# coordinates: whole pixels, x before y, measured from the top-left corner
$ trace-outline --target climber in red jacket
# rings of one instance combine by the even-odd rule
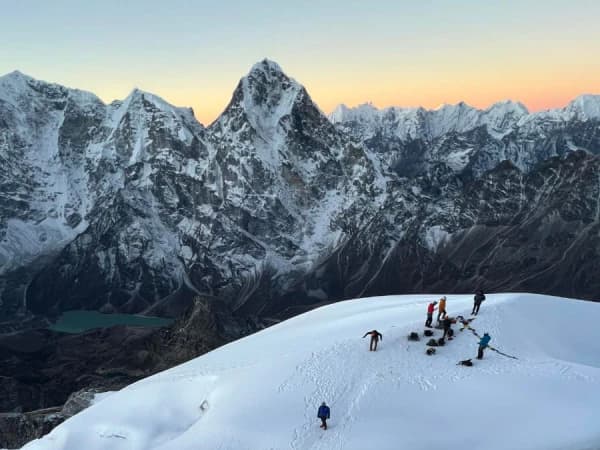
[[[438,301],[434,301],[428,305],[427,310],[427,319],[425,323],[425,327],[431,328],[433,326],[431,326],[433,318],[433,314],[436,308],[437,302]]]

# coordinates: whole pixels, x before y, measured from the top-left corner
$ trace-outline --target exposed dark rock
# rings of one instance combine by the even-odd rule
[[[60,413],[60,408],[49,408],[44,410],[35,411],[28,413],[0,413],[0,447],[8,449],[18,449],[28,442],[38,438],[48,433],[55,427],[61,423],[67,418]]]
[[[97,394],[102,392],[97,389],[81,390],[70,395],[65,404],[61,407],[48,408],[22,413],[15,412],[11,413],[0,413],[0,447],[11,449],[21,448],[25,444],[30,441],[41,437],[48,433],[55,427],[67,419],[87,408],[92,404]]]

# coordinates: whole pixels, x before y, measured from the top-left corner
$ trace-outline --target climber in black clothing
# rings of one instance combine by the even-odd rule
[[[443,328],[444,332],[443,334],[443,338],[444,340],[447,336],[451,339],[453,335],[453,332],[451,328],[452,324],[456,323],[456,319],[451,318],[453,317],[446,316],[442,321]]]
[[[376,351],[377,347],[378,341],[383,338],[381,332],[380,334],[377,330],[373,330],[371,331],[366,333],[363,337],[364,339],[367,335],[371,335],[370,346],[370,351]]]
[[[476,316],[479,311],[481,304],[486,298],[483,292],[483,290],[479,289],[476,293],[474,297],[474,304],[473,309],[471,314]]]

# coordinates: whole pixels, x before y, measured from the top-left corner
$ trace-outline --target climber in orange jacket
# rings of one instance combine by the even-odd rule
[[[441,319],[445,318],[447,314],[446,309],[446,303],[447,299],[445,295],[439,300],[437,321],[440,322]]]

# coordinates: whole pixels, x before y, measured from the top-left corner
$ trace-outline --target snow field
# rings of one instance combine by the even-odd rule
[[[461,333],[455,325],[456,337],[433,356],[425,355],[427,337],[416,343],[406,340],[410,330],[422,333],[427,303],[441,296],[393,296],[346,301],[313,310],[123,389],[62,424],[49,435],[24,447],[29,450],[88,449],[134,450],[237,449],[399,449],[428,450],[449,448],[577,450],[600,448],[600,427],[596,424],[600,408],[600,342],[595,342],[600,311],[599,304],[528,294],[489,294],[472,326],[492,336],[491,345],[520,359],[512,360],[487,350],[483,361],[475,360],[478,339],[466,330]],[[469,314],[473,295],[449,295],[447,308],[450,315]],[[323,400],[330,404],[332,415],[328,431],[320,430],[316,410]],[[369,338],[360,338],[374,327],[384,335],[377,352],[368,352]],[[456,366],[457,361],[473,357],[474,367]]]

